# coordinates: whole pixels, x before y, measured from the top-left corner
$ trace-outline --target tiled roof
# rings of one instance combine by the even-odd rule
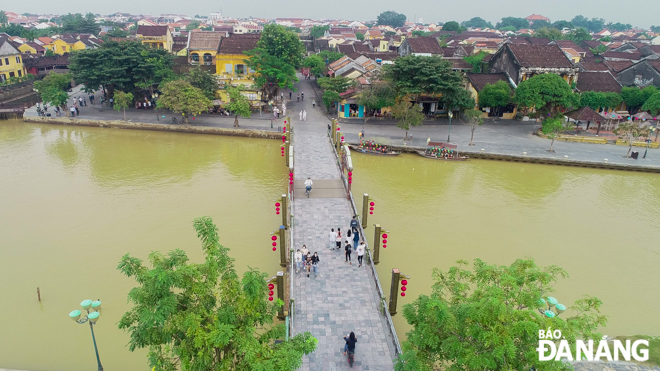
[[[629,67],[633,65],[634,63],[630,61],[605,61],[604,63],[608,65],[613,71],[618,72],[622,71],[624,69]]]
[[[660,60],[646,60],[646,62],[654,68],[659,74],[660,72]]]
[[[569,60],[557,45],[529,45],[523,44],[519,45],[511,44],[506,45],[512,52],[522,67],[558,68],[568,68],[572,67],[572,63]]]
[[[33,42],[28,42],[25,44],[35,49],[37,52],[44,51],[45,49],[43,46]]]
[[[642,59],[642,57],[641,53],[637,51],[631,52],[620,52],[608,51],[604,53],[601,55],[605,58],[627,59],[632,60],[638,60]]]
[[[452,69],[466,70],[470,70],[474,67],[472,65],[468,63],[464,60],[459,58],[442,58],[445,60],[449,61],[452,65]]]
[[[37,62],[32,65],[38,68],[41,67],[64,66],[69,66],[69,57],[68,53],[63,55],[51,56],[39,58]]]
[[[50,44],[53,40],[52,38],[48,37],[40,37],[36,39],[38,40],[44,44]]]
[[[338,51],[344,54],[347,54],[352,53],[356,51],[353,44],[347,44],[343,43],[345,44],[337,44],[337,47]]]
[[[359,52],[362,51],[367,52],[371,51],[371,48],[367,45],[360,43],[355,43],[357,44],[353,44],[354,50]]]
[[[218,52],[220,54],[242,54],[246,51],[253,50],[257,45],[260,35],[258,34],[244,34],[240,35],[233,35],[227,38],[222,38]]]
[[[364,56],[373,60],[379,59],[384,60],[393,60],[399,56],[398,53],[394,52],[355,52],[347,55],[352,59],[356,59],[361,56]]]
[[[612,75],[608,72],[579,72],[576,86],[579,91],[583,92],[587,91],[606,92],[615,92],[619,93],[621,90],[621,86]]]
[[[490,73],[486,74],[476,73],[472,73],[468,72],[466,75],[468,80],[478,93],[480,91],[488,84],[494,84],[499,81],[503,81],[508,83],[508,79],[505,73]]]
[[[550,41],[550,39],[549,38],[537,37],[529,37],[528,39],[530,44],[535,45],[547,45]]]
[[[549,19],[541,15],[540,15],[533,14],[529,16],[525,18],[525,19],[529,21],[542,20],[549,21]]]
[[[572,41],[570,40],[556,40],[555,43],[561,47],[559,48],[566,49],[572,49],[579,53],[585,53],[585,50],[583,49]]]
[[[204,31],[199,32],[193,32],[190,34],[188,48],[190,50],[218,50],[222,36],[225,32]]]
[[[584,107],[579,109],[565,114],[566,116],[573,119],[577,121],[586,121],[597,122],[605,120],[602,116],[589,107]]]
[[[434,37],[428,36],[426,37],[410,37],[405,40],[409,45],[412,53],[429,53],[435,55],[440,55],[443,53],[442,49],[439,44],[437,39]]]
[[[579,65],[581,68],[588,72],[606,71],[610,71],[610,69],[605,63],[589,62],[580,62]]]
[[[169,27],[165,25],[161,26],[146,26],[140,25],[137,30],[137,34],[140,35],[148,37],[155,37],[166,36],[168,28]]]

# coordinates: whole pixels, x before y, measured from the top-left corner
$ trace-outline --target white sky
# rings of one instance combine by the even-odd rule
[[[27,0],[19,2],[5,2],[0,8],[19,13],[47,13],[90,12],[104,14],[119,12],[157,15],[163,13],[177,13],[190,15],[211,13],[222,10],[223,15],[231,17],[246,17],[250,16],[270,18],[283,17],[297,17],[317,19],[330,19],[373,20],[381,11],[392,10],[406,14],[409,20],[422,18],[427,23],[452,20],[461,21],[478,16],[495,23],[505,16],[525,17],[531,14],[542,14],[553,21],[563,19],[569,20],[579,13],[590,18],[595,17],[603,18],[607,21],[626,23],[646,28],[652,25],[660,25],[660,0],[451,0],[414,0],[410,1],[392,0],[335,0],[331,1],[309,0],[233,0],[229,1],[205,0],[195,0],[181,1],[176,0],[150,1],[119,0],[107,1],[67,0]]]

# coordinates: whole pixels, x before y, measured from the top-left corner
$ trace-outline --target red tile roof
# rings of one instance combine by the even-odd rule
[[[614,92],[619,93],[621,90],[621,86],[612,75],[608,72],[583,72],[579,73],[576,85],[577,89],[582,92],[588,91],[605,92]]]
[[[226,38],[222,38],[219,49],[218,50],[218,54],[243,54],[243,52],[255,49],[259,40],[260,36],[259,34],[237,34]]]
[[[428,36],[426,37],[412,37],[406,38],[404,42],[408,42],[410,49],[412,53],[429,53],[433,55],[442,55],[443,53],[442,49],[439,44],[437,39],[434,37]]]
[[[557,45],[547,45],[507,44],[507,46],[512,52],[522,67],[559,68],[570,68],[574,66]]]
[[[505,73],[489,73],[485,74],[479,73],[472,73],[468,72],[466,75],[468,80],[478,93],[480,91],[488,84],[494,84],[499,81],[503,81],[508,83],[508,79]]]
[[[620,52],[608,51],[604,53],[601,55],[605,58],[627,59],[630,60],[641,60],[642,56],[640,52],[636,51],[632,52]]]
[[[137,34],[140,35],[148,37],[155,37],[166,36],[168,28],[169,27],[165,25],[161,26],[148,26],[140,25],[137,30]]]

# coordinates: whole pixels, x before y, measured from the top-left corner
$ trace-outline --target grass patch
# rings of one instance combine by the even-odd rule
[[[649,343],[649,360],[645,362],[639,363],[645,366],[660,366],[660,336],[655,336],[636,335],[632,336],[618,336],[613,339],[618,340],[624,342],[629,339],[632,343],[637,340],[647,340]],[[613,351],[614,349],[610,342],[610,350]]]

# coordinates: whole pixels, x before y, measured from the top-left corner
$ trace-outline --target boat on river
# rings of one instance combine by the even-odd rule
[[[348,145],[351,150],[367,154],[377,155],[384,156],[399,156],[400,152],[393,151],[388,148],[388,146],[383,145],[376,143],[372,141],[360,141],[359,145]]]
[[[469,157],[460,155],[457,149],[457,145],[448,143],[440,142],[428,142],[426,151],[416,151],[416,153],[423,157],[436,160],[453,161],[466,161]]]

